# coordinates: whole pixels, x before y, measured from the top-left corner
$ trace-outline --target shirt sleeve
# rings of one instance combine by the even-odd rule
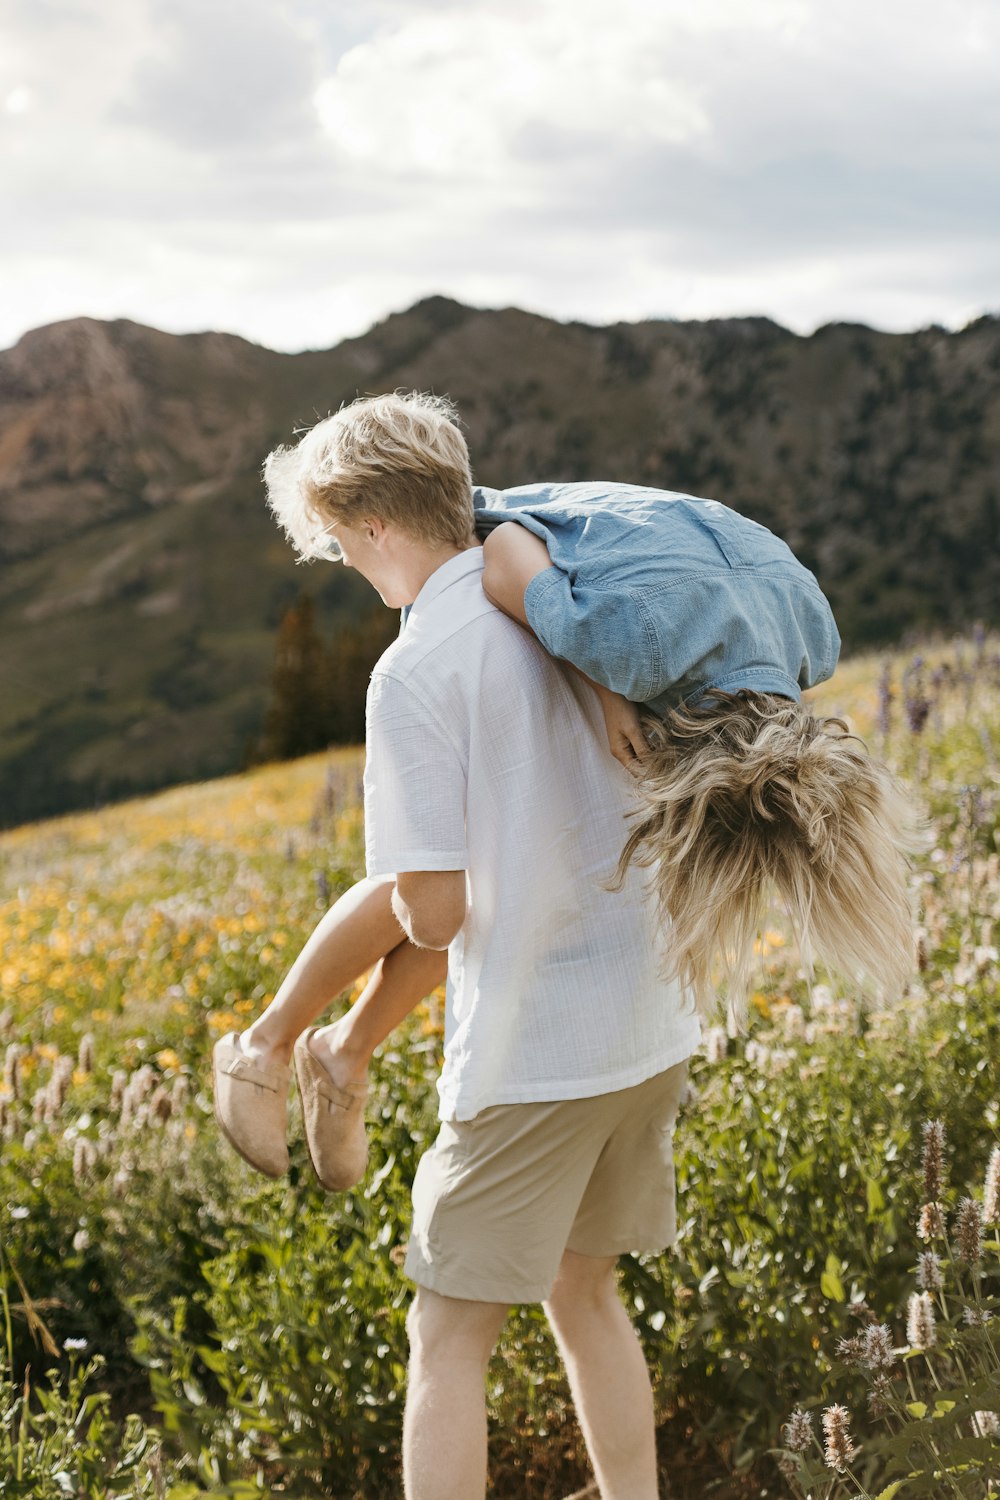
[[[626,589],[605,589],[571,577],[560,569],[553,566],[540,572],[530,581],[525,592],[525,614],[534,634],[550,655],[570,661],[588,677],[637,703],[655,696],[657,678],[654,646],[643,612]]]
[[[364,802],[367,875],[371,877],[407,872],[466,869],[468,862],[465,826],[467,773],[455,743],[420,697],[398,679],[376,672],[369,686],[366,711],[366,763],[364,777]]]

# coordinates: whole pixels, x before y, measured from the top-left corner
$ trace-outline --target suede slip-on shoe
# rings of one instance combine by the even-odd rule
[[[310,1028],[299,1037],[294,1046],[294,1060],[302,1107],[304,1133],[313,1168],[321,1184],[330,1191],[344,1191],[356,1185],[364,1175],[367,1163],[367,1140],[365,1128],[365,1106],[368,1090],[364,1083],[341,1088],[334,1083],[326,1069],[312,1053],[308,1043],[316,1028]]]
[[[253,1167],[270,1177],[278,1177],[287,1172],[289,1164],[287,1141],[287,1097],[291,1071],[287,1065],[263,1065],[246,1056],[241,1049],[239,1033],[231,1032],[217,1041],[213,1050],[213,1076],[215,1116],[222,1133],[237,1152]]]

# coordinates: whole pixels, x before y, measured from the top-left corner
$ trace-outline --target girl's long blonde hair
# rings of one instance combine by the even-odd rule
[[[920,842],[916,815],[896,780],[839,718],[817,718],[807,706],[775,695],[713,690],[695,707],[680,707],[661,717],[643,713],[642,725],[651,749],[636,780],[640,803],[611,888],[620,889],[630,863],[652,868],[651,884],[667,934],[668,971],[691,989],[700,1012],[707,1017],[715,1008],[719,978],[724,982],[732,1025],[743,1029],[755,943],[775,895],[788,912],[807,969],[817,957],[827,968],[887,997],[899,995],[913,971],[913,924],[908,889],[909,857]]]

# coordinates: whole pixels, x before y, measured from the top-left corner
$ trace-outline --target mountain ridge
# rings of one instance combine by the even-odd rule
[[[268,450],[357,394],[399,387],[447,391],[463,414],[477,481],[499,487],[536,480],[598,478],[643,483],[717,498],[778,531],[816,574],[834,603],[847,651],[897,639],[904,630],[956,629],[976,618],[995,622],[1000,589],[996,542],[1000,529],[1000,319],[988,313],[955,333],[934,326],[900,335],[837,322],[800,336],[765,317],[594,325],[558,322],[518,308],[481,309],[434,295],[331,348],[285,354],[222,331],[173,335],[129,320],[70,319],[24,333],[0,364],[0,825],[237,768],[262,722],[276,625],[301,588],[311,591],[326,635],[374,618],[378,599],[357,576],[330,567],[298,567],[265,507],[259,468]]]

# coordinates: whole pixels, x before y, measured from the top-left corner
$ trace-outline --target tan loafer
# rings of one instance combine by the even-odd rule
[[[265,1066],[247,1057],[241,1049],[239,1033],[233,1032],[221,1038],[213,1048],[213,1076],[215,1116],[223,1135],[248,1163],[269,1177],[278,1177],[287,1172],[289,1164],[287,1141],[287,1094],[292,1070],[286,1065]]]
[[[312,1053],[308,1043],[316,1028],[310,1028],[299,1037],[294,1046],[294,1061],[302,1105],[304,1133],[314,1171],[321,1184],[330,1191],[344,1191],[356,1185],[364,1175],[367,1163],[367,1139],[365,1129],[365,1106],[368,1090],[364,1083],[341,1088],[334,1083],[326,1069]]]

